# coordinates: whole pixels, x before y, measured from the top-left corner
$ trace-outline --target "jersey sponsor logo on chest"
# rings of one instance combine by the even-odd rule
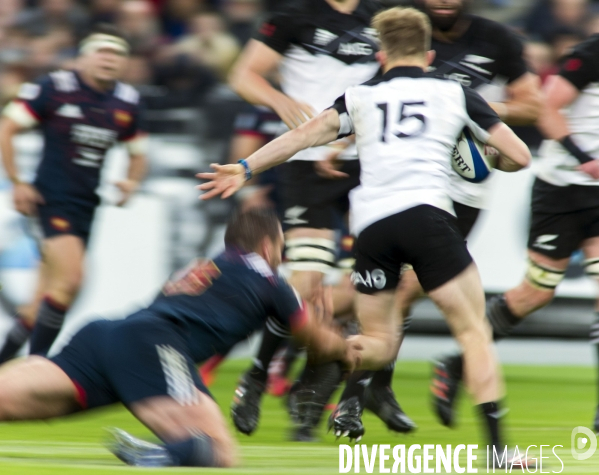
[[[343,42],[343,39],[351,37],[346,35],[341,38],[336,51],[337,54],[346,56],[355,55],[365,56],[373,54],[373,49],[370,44],[363,42]],[[329,45],[340,37],[336,34],[321,28],[316,28],[314,35],[313,41],[314,45],[325,46]],[[366,27],[362,33],[367,38],[371,38],[373,36],[372,29]],[[332,44],[330,50],[336,46]]]
[[[58,108],[55,113],[58,116],[69,118],[76,118],[74,119],[84,118],[84,114],[79,105],[73,104],[65,103]]]
[[[367,56],[373,54],[373,49],[369,44],[365,43],[341,43],[337,51],[338,55],[352,55]]]
[[[82,124],[73,124],[71,131],[71,138],[74,143],[98,148],[107,149],[113,145],[117,137],[117,132],[113,130]]]

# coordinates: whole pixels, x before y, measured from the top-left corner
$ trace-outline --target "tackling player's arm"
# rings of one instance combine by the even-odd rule
[[[13,139],[17,133],[33,127],[38,124],[43,112],[44,94],[41,85],[26,83],[21,88],[18,98],[12,101],[4,108],[0,122],[0,152],[2,156],[2,162],[8,178],[13,184],[13,201],[16,210],[25,215],[34,215],[38,204],[44,204],[43,197],[33,186],[20,180],[15,158]]]
[[[195,176],[209,181],[196,187],[206,192],[200,198],[206,200],[222,194],[222,198],[229,198],[242,187],[245,181],[254,175],[284,162],[300,151],[307,148],[326,144],[337,139],[340,135],[341,122],[339,113],[336,109],[331,108],[324,111],[314,118],[272,141],[248,157],[243,164],[225,165],[211,164],[214,173],[200,173]]]
[[[538,128],[546,138],[560,142],[563,147],[581,163],[579,169],[595,179],[599,179],[599,161],[580,148],[575,138],[571,137],[572,132],[562,110],[571,104],[578,98],[581,91],[593,82],[599,81],[599,66],[596,61],[599,50],[599,39],[594,37],[577,46],[574,51],[563,60],[558,75],[549,77],[544,88],[545,98],[543,110],[538,122]]]
[[[289,17],[282,15],[275,15],[261,26],[256,38],[249,41],[233,66],[229,75],[229,84],[241,97],[252,104],[265,106],[274,110],[290,129],[294,128],[305,122],[314,115],[313,110],[309,105],[296,101],[274,88],[266,78],[275,73],[292,38],[293,33],[292,22]]]
[[[273,313],[278,321],[285,327],[289,328],[293,337],[302,344],[310,348],[310,354],[322,362],[333,361],[342,361],[348,369],[352,370],[360,365],[360,344],[349,342],[340,334],[327,324],[333,312],[332,294],[321,287],[312,302],[301,301],[298,294],[286,283],[278,288],[274,298]],[[275,323],[271,320],[271,324]]]

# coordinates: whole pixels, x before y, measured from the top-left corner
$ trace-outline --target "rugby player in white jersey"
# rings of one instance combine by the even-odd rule
[[[301,126],[283,135],[236,165],[212,165],[214,173],[199,173],[198,177],[209,181],[199,186],[205,200],[220,195],[230,197],[254,174],[281,163],[305,148],[322,145],[355,133],[361,167],[360,184],[350,195],[351,229],[356,236],[356,265],[357,311],[362,334],[354,338],[361,347],[362,369],[380,369],[395,358],[398,341],[397,329],[402,320],[395,299],[402,264],[411,263],[422,286],[442,312],[464,353],[466,383],[488,430],[489,444],[502,451],[500,400],[503,394],[502,382],[484,309],[484,295],[477,269],[457,228],[448,191],[451,171],[450,159],[456,140],[466,125],[478,139],[497,148],[500,153],[496,168],[505,171],[516,171],[530,163],[530,153],[526,147],[478,94],[456,82],[423,76],[434,55],[429,49],[431,27],[426,15],[413,9],[393,8],[375,16],[373,23],[379,34],[382,50],[376,55],[385,73],[381,78],[350,88],[331,107]],[[358,435],[336,426],[336,430],[353,439]]]
[[[541,107],[540,81],[538,77],[529,72],[524,58],[522,41],[507,27],[491,20],[468,13],[469,2],[465,0],[419,0],[415,3],[426,13],[433,27],[431,45],[436,55],[428,70],[431,75],[455,80],[479,93],[508,125],[530,125],[536,121]],[[492,178],[482,183],[469,183],[454,173],[450,190],[458,228],[466,240],[476,223],[480,212],[486,208],[488,194],[493,182]],[[389,393],[393,394],[392,385],[394,366],[393,362],[386,367],[376,372],[353,373],[348,380],[340,401],[357,395],[364,398],[365,407],[379,406],[382,413],[388,412]],[[452,355],[436,362],[432,387],[436,412],[444,424],[451,425],[453,403],[459,387],[459,376],[453,376],[461,373],[461,357]],[[404,318],[402,334],[409,325],[412,303],[424,295],[413,270],[406,266],[398,292],[398,297]],[[330,422],[337,415],[333,412]]]
[[[349,87],[371,79],[380,68],[374,56],[378,48],[375,32],[370,26],[371,18],[381,7],[377,0],[298,0],[282,7],[280,12],[269,15],[245,48],[232,70],[229,81],[233,89],[244,99],[253,104],[268,107],[278,115],[291,130],[326,108]],[[324,275],[336,266],[335,230],[348,209],[348,194],[359,182],[359,165],[354,146],[349,140],[341,153],[327,146],[302,150],[277,170],[277,187],[283,211],[281,219],[286,237],[286,265],[291,271],[290,282],[308,301],[321,284]],[[281,338],[274,329],[266,328],[261,345],[253,365],[241,378],[232,407],[232,417],[236,427],[243,433],[250,434],[257,428],[261,395],[264,391],[269,363],[279,346]],[[322,409],[340,382],[341,373],[337,364],[315,366],[308,363],[296,388],[301,388],[304,394],[315,393],[309,407]],[[391,429],[404,432],[412,430],[415,426],[403,413],[391,392],[384,392],[385,403],[391,410],[386,412],[385,422]],[[341,179],[333,180],[320,176],[314,166],[333,153],[343,158],[341,170],[347,174]],[[294,437],[300,440],[313,440],[310,428],[316,426],[323,410],[307,418],[313,421],[300,427]],[[274,88],[268,79],[277,75],[281,90]]]

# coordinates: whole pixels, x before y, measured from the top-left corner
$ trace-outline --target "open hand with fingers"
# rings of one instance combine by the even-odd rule
[[[221,195],[222,199],[228,198],[242,188],[246,180],[245,175],[245,168],[239,164],[233,164],[225,165],[211,164],[210,167],[215,172],[196,173],[196,177],[207,181],[207,182],[197,186],[197,189],[204,191],[204,193],[200,195],[200,199],[207,200],[219,195]]]

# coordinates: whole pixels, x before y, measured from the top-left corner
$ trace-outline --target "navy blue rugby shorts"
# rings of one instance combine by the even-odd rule
[[[79,402],[83,409],[91,409],[121,402],[127,405],[152,397],[169,396],[184,405],[192,403],[197,396],[195,388],[212,397],[197,372],[195,364],[191,358],[183,329],[177,323],[158,316],[147,310],[142,310],[123,320],[98,320],[90,323],[81,329],[64,348],[61,353],[50,359],[68,375],[77,389]]]

